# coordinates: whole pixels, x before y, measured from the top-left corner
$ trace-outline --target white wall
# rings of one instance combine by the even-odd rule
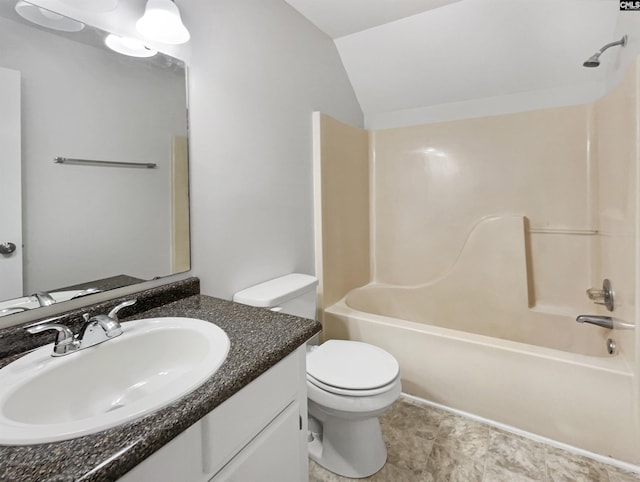
[[[125,57],[82,44],[2,18],[0,22],[0,65],[21,71],[23,94],[23,183],[24,281],[26,293],[74,284],[120,274],[149,278],[170,273],[170,175],[171,141],[173,135],[184,135],[185,99],[168,96],[172,91],[184,92],[184,79],[177,75],[158,79],[156,68],[140,64],[132,67]],[[157,170],[92,167],[53,164],[55,156],[93,159],[159,163]],[[157,103],[158,98],[165,98],[167,102]]]
[[[607,79],[608,85],[608,90],[618,83],[627,73],[628,69],[640,54],[640,15],[634,11],[620,11],[617,16],[617,22],[615,31],[612,41],[618,40],[624,35],[628,36],[627,44],[624,48],[616,47],[612,48],[613,51],[619,50],[619,54],[614,56],[613,61],[608,66],[608,75]],[[611,52],[607,49],[607,53],[603,54],[602,59]]]
[[[189,78],[190,88],[190,135],[192,272],[201,278],[203,293],[229,299],[236,290],[293,271],[314,273],[312,154],[312,111],[319,110],[351,124],[362,125],[362,114],[333,42],[282,0],[191,0],[179,3],[184,19],[192,34]]]
[[[190,174],[192,274],[201,278],[202,293],[230,299],[238,289],[293,271],[314,273],[312,154],[312,111],[321,111],[350,124],[363,126],[363,115],[333,41],[282,0],[177,0],[183,19],[192,34],[192,40],[186,45],[168,48],[148,41],[151,46],[189,62]],[[100,16],[78,11],[57,0],[35,0],[39,4],[119,34],[135,36],[135,22],[144,9],[144,0],[121,2],[115,11]]]

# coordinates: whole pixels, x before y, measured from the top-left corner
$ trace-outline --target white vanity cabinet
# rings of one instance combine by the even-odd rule
[[[303,345],[231,397],[202,419],[141,463],[121,478],[121,482],[177,482],[215,482],[230,481],[299,482],[308,480],[307,437],[307,414],[305,349]]]

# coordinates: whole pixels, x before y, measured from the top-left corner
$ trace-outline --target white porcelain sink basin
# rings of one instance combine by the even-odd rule
[[[201,320],[186,318],[153,318],[122,323],[123,334],[98,345],[61,357],[51,357],[52,344],[40,348],[0,369],[0,444],[25,445],[65,440],[92,433],[127,422],[159,409],[193,390],[214,374],[226,358],[230,343],[227,334],[214,324]]]

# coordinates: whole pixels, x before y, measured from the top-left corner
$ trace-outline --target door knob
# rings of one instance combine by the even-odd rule
[[[4,255],[8,255],[13,253],[16,249],[16,245],[14,243],[10,242],[6,242],[4,243],[0,243],[0,254]]]

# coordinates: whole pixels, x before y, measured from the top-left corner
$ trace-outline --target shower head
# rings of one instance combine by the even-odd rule
[[[615,46],[619,45],[623,47],[627,45],[627,35],[625,35],[618,41],[612,42],[605,45],[587,60],[583,64],[584,67],[598,67],[600,64],[599,58],[602,53],[609,48]]]
[[[599,59],[600,53],[597,53],[593,55],[588,59],[583,64],[584,67],[597,67],[601,64],[600,63]]]

